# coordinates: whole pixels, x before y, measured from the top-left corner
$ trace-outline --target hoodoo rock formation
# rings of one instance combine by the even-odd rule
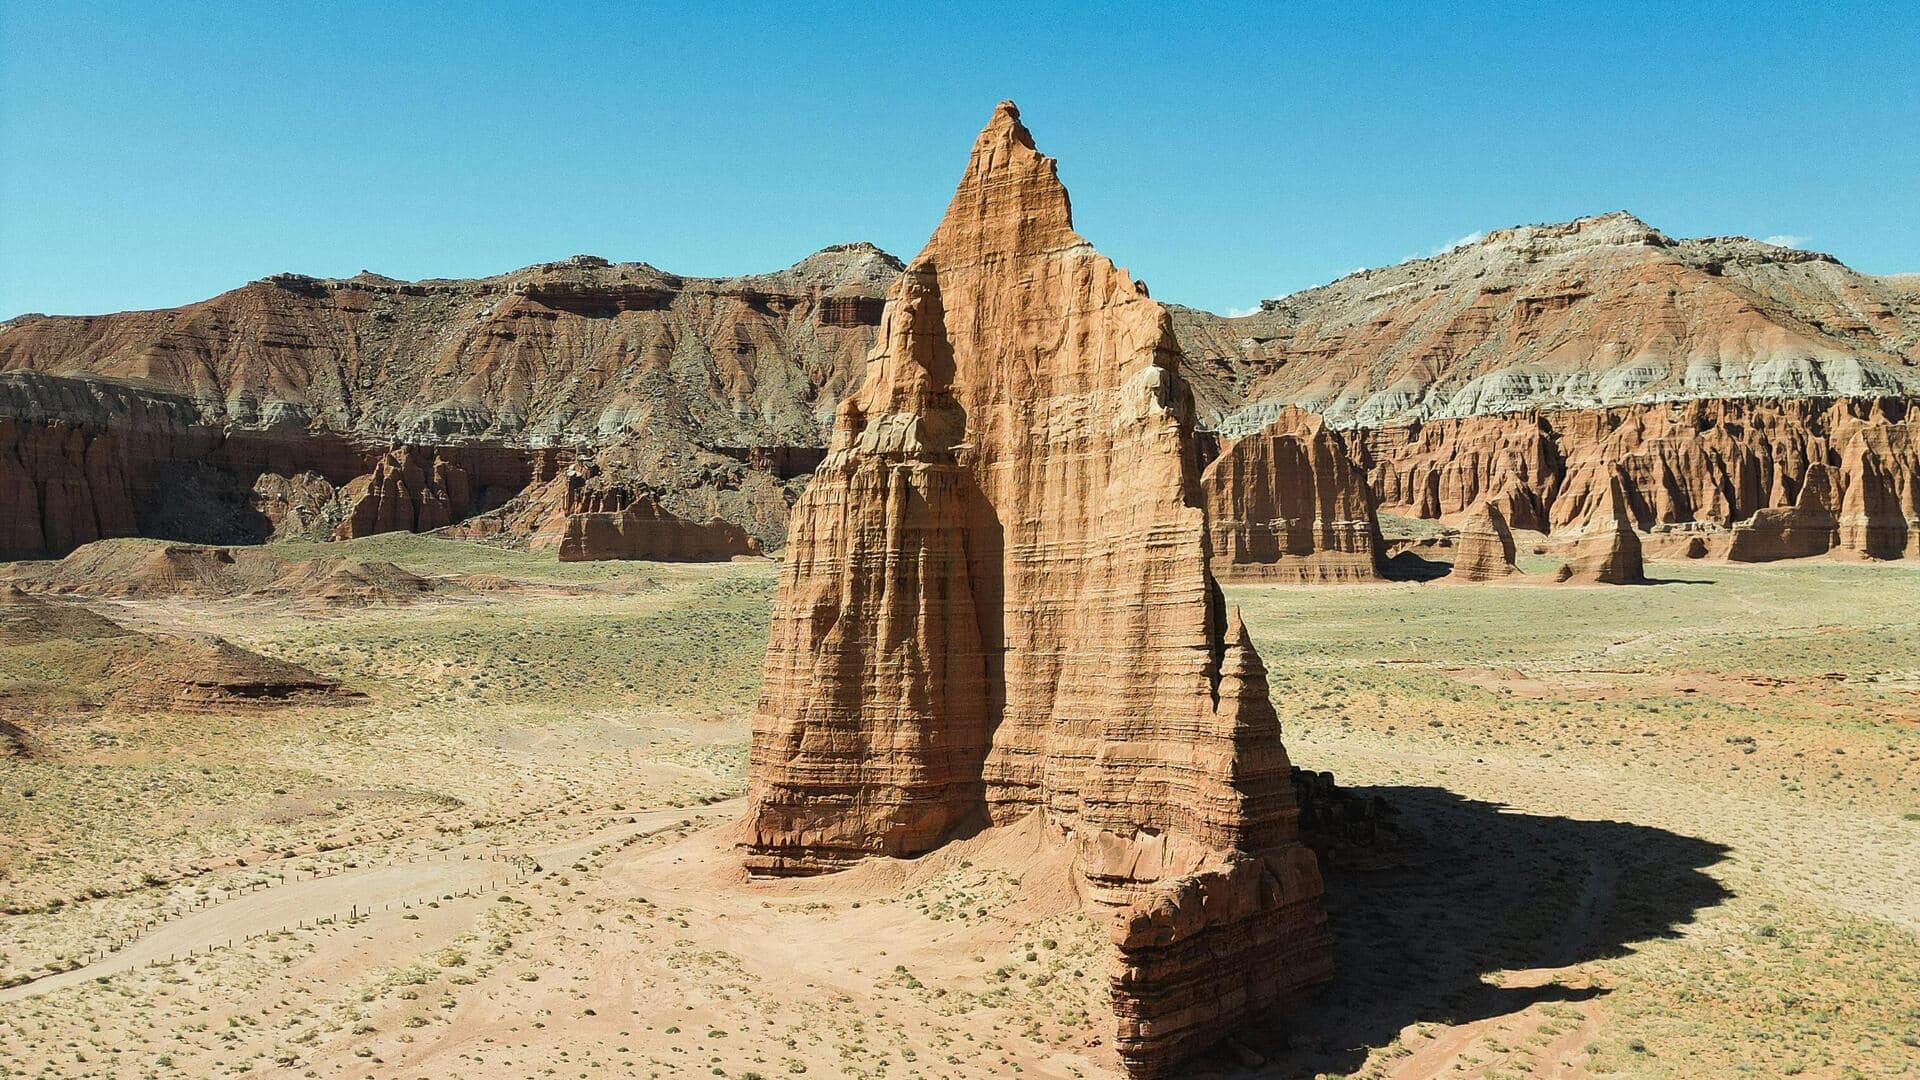
[[[1259,658],[1210,574],[1192,403],[1166,310],[1073,231],[1067,193],[1007,102],[982,131],[944,220],[890,293],[863,386],[838,407],[829,452],[795,508],[752,741],[745,861],[754,876],[800,875],[841,869],[864,857],[923,853],[963,825],[1012,822],[1037,812],[1077,852],[1078,884],[1087,903],[1113,917],[1115,1046],[1130,1071],[1150,1075],[1217,1038],[1241,1017],[1331,975],[1317,861],[1298,840],[1290,770]]]
[[[1365,465],[1345,438],[1311,413],[1287,408],[1260,432],[1228,442],[1203,474],[1201,483],[1207,509],[1213,572],[1223,581],[1330,583],[1375,580],[1381,577],[1383,546]]]
[[[1519,573],[1515,563],[1516,545],[1505,515],[1496,501],[1488,501],[1480,504],[1461,525],[1453,567],[1447,577],[1449,581],[1482,582],[1503,579]]]
[[[1604,514],[1588,523],[1569,560],[1556,575],[1556,581],[1592,584],[1635,584],[1645,582],[1642,546],[1627,511],[1623,484],[1618,476],[1609,481]]]

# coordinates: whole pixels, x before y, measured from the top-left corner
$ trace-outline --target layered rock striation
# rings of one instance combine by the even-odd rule
[[[868,856],[910,856],[938,845],[957,828],[1041,815],[1076,851],[1082,896],[1113,918],[1116,1047],[1130,1071],[1151,1074],[1217,1037],[1240,1017],[1331,974],[1317,863],[1298,841],[1289,767],[1257,654],[1210,576],[1193,409],[1166,311],[1073,231],[1067,193],[1007,102],[981,133],[943,222],[891,291],[863,385],[838,408],[829,452],[795,508],[753,735],[745,860],[750,874],[772,876],[829,872]]]
[[[1258,313],[1230,320],[1195,312],[1179,320],[1186,354],[1195,367],[1246,388],[1224,410],[1229,433],[1254,430],[1278,407],[1294,405],[1323,414],[1337,427],[1374,427],[1529,410],[1586,409],[1679,400],[1913,396],[1920,393],[1920,306],[1900,281],[1853,272],[1830,256],[1737,237],[1674,239],[1624,211],[1559,223],[1495,230],[1434,256],[1355,273],[1332,283],[1266,302]]]
[[[1480,503],[1460,526],[1453,565],[1446,579],[1458,582],[1482,582],[1500,580],[1519,573],[1516,563],[1516,544],[1505,514],[1495,500]]]
[[[394,489],[406,466],[379,461],[390,448],[416,448],[470,474],[473,513],[499,506],[540,473],[543,457],[614,447],[628,482],[658,490],[668,512],[694,520],[720,515],[770,543],[782,539],[797,463],[814,461],[834,405],[856,381],[898,261],[869,244],[827,248],[780,272],[733,278],[696,278],[584,256],[488,278],[405,282],[364,273],[348,280],[279,275],[183,308],[96,316],[21,316],[0,326],[0,498],[31,513],[0,525],[0,554],[54,556],[102,536],[144,535],[200,542],[236,542],[288,532],[312,536],[444,525],[441,491]],[[311,489],[314,476],[338,488],[366,477],[341,507]],[[521,462],[516,470],[476,468],[475,457]],[[169,502],[183,522],[145,511],[145,502]],[[503,471],[520,473],[511,490],[495,491]],[[444,511],[458,520],[460,498],[450,488]],[[230,459],[207,449],[227,445],[246,449]],[[167,499],[148,499],[148,489],[165,485]]]
[[[1615,476],[1609,483],[1604,512],[1586,525],[1574,546],[1571,558],[1557,572],[1556,581],[1589,584],[1627,585],[1645,583],[1642,545],[1627,510],[1627,502],[1621,477]]]
[[[757,542],[738,526],[716,518],[703,523],[690,521],[665,511],[652,493],[643,491],[602,504],[618,508],[575,510],[564,515],[556,555],[561,562],[618,559],[639,559],[673,561],[706,561],[760,554]]]
[[[546,482],[532,485],[504,506],[462,523],[449,534],[469,538],[503,539],[535,551],[554,551],[560,561],[639,559],[670,561],[714,561],[762,553],[758,539],[735,523],[713,515],[702,523],[676,514],[665,508],[658,492],[621,481],[616,473],[604,472],[594,458],[580,458]],[[769,500],[784,509],[785,503],[776,495]]]
[[[836,404],[856,389],[898,261],[868,244],[829,247],[780,272],[704,279],[584,255],[482,279],[401,281],[365,272],[345,280],[280,274],[183,308],[86,317],[25,315],[0,325],[0,377],[39,374],[89,384],[92,395],[148,395],[147,412],[179,414],[162,426],[117,424],[102,447],[55,403],[10,409],[0,386],[0,415],[46,431],[0,432],[0,497],[34,507],[30,521],[0,523],[0,551],[56,555],[92,538],[133,533],[202,542],[236,542],[247,533],[327,537],[349,513],[312,481],[341,486],[373,470],[372,455],[393,447],[460,448],[457,465],[477,451],[592,450],[629,485],[657,491],[665,511],[694,522],[724,517],[774,551],[784,540],[799,478],[819,460]],[[1496,231],[1435,256],[1362,272],[1264,304],[1260,313],[1233,318],[1174,308],[1171,322],[1201,424],[1249,436],[1294,404],[1324,414],[1333,429],[1461,424],[1455,448],[1496,459],[1448,469],[1521,469],[1536,500],[1553,501],[1528,438],[1560,439],[1564,428],[1530,434],[1528,412],[1604,415],[1684,400],[1730,416],[1778,401],[1897,398],[1920,394],[1920,297],[1908,282],[1855,273],[1829,256],[1739,238],[1673,239],[1625,212]],[[1719,495],[1696,482],[1714,469],[1710,429],[1688,462],[1690,434],[1673,431],[1674,516],[1716,514]],[[198,463],[170,481],[177,516],[223,519],[221,532],[137,512],[144,479],[114,472],[118,459]],[[270,451],[275,467],[250,475],[199,453],[221,437]],[[1478,496],[1420,487],[1400,495],[1382,484],[1383,502],[1440,502],[1458,514]],[[1876,537],[1854,546],[1884,552],[1905,546],[1886,511],[1862,504]],[[1611,463],[1570,489],[1569,516],[1598,505]],[[1638,499],[1663,497],[1657,475],[1641,474],[1630,492],[1637,515],[1670,513]],[[1886,492],[1863,500],[1907,504],[1898,465],[1881,456]],[[1513,528],[1550,529],[1543,506],[1510,507]],[[1752,515],[1751,492],[1735,485],[1724,498],[1735,521]],[[330,467],[347,445],[359,468]],[[407,516],[379,499],[367,515]]]
[[[1735,558],[1764,559],[1833,552],[1886,560],[1920,552],[1920,441],[1910,400],[1801,399],[1784,401],[1700,401],[1592,410],[1475,417],[1351,433],[1363,448],[1381,510],[1430,519],[1452,519],[1497,493],[1513,527],[1571,536],[1614,518],[1611,486],[1619,483],[1628,519],[1643,533],[1743,532]],[[1810,485],[1815,493],[1800,517],[1823,519],[1817,528],[1802,525],[1792,542],[1767,540],[1787,525]]]
[[[1381,578],[1383,545],[1365,463],[1343,435],[1328,428],[1318,416],[1288,408],[1262,431],[1228,442],[1202,475],[1201,484],[1207,510],[1212,569],[1220,580],[1317,583],[1372,581]]]
[[[1831,469],[1822,462],[1808,466],[1792,505],[1772,506],[1756,511],[1752,517],[1735,525],[1727,555],[1730,561],[1755,562],[1805,557],[1824,554],[1839,545],[1839,521]]]

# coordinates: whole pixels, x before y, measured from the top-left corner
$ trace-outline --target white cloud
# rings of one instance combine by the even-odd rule
[[[1406,255],[1400,262],[1411,261],[1424,258],[1433,258],[1463,247],[1478,243],[1487,236],[1484,230],[1473,232],[1432,248],[1424,253],[1417,252]]]
[[[1780,234],[1763,238],[1762,242],[1779,247],[1799,249],[1804,246],[1808,238],[1790,234]]]
[[[1226,312],[1227,317],[1234,318],[1243,317],[1255,314],[1261,310],[1260,306],[1257,304],[1250,307],[1242,308],[1229,307]]]
[[[1459,248],[1480,242],[1486,235],[1484,229],[1470,233],[1456,239],[1440,248],[1435,249],[1431,254],[1438,255]]]

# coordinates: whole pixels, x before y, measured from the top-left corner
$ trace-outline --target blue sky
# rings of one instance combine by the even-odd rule
[[[0,319],[26,311],[86,313],[187,303],[273,272],[471,277],[583,252],[701,275],[777,269],[826,244],[863,239],[910,256],[937,222],[975,133],[999,98],[1015,98],[1042,149],[1060,159],[1081,232],[1167,299],[1221,311],[1440,248],[1477,230],[1627,208],[1674,235],[1790,236],[1872,273],[1920,271],[1920,4],[1721,5],[1281,5],[1204,7],[1168,17],[1147,6],[721,5],[549,5],[433,4],[76,5],[0,0]]]

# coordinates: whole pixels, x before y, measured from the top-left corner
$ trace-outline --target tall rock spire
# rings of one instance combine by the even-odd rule
[[[1078,881],[1088,905],[1114,919],[1116,1046],[1132,1071],[1147,1075],[1216,1037],[1240,1016],[1331,973],[1316,863],[1298,841],[1288,765],[1259,657],[1210,576],[1191,408],[1166,310],[1073,231],[1068,195],[1009,102],[1000,105],[978,139],[945,218],[892,291],[863,386],[837,412],[831,450],[795,510],[751,751],[747,869],[758,876],[832,871],[865,856],[923,853],[962,825],[1006,823],[1039,812],[1078,853]]]

